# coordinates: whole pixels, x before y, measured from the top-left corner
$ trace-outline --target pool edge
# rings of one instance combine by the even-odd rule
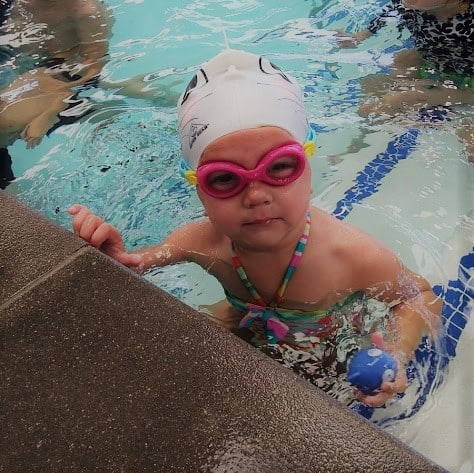
[[[231,471],[321,471],[440,472],[444,470],[394,438],[350,411],[222,329],[216,327],[195,311],[88,246],[69,232],[49,221],[5,192],[0,190],[0,272],[1,363],[3,375],[0,399],[4,429],[11,434],[0,440],[0,471],[73,471],[97,469],[104,471],[208,471],[219,467]]]

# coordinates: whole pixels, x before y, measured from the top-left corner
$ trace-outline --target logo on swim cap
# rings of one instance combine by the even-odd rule
[[[192,123],[190,127],[189,147],[191,150],[196,140],[201,134],[203,132],[207,129],[208,125],[209,124],[200,124]]]
[[[201,155],[205,148],[216,139],[230,133],[240,130],[265,126],[275,126],[285,129],[298,141],[303,143],[309,128],[307,114],[304,108],[301,89],[295,79],[285,73],[265,58],[246,52],[229,49],[219,54],[206,63],[191,80],[178,102],[179,129],[183,156],[189,167],[196,169]]]

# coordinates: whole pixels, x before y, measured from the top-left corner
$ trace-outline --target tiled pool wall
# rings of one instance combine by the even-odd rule
[[[200,314],[97,251],[71,233],[49,221],[5,192],[0,190],[0,376],[0,416],[2,428],[0,439],[0,472],[52,471],[193,472],[201,471],[244,472],[439,472],[443,470],[382,430],[369,423],[241,340],[206,319]]]

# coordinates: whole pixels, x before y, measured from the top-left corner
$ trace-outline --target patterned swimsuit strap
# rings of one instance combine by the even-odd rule
[[[311,226],[311,220],[309,211],[308,211],[304,230],[295,248],[293,255],[284,275],[281,283],[271,302],[271,306],[275,307],[283,298],[284,294],[289,282],[301,260],[303,252],[306,246]],[[245,271],[239,258],[235,253],[234,244],[232,243],[231,252],[232,250],[232,262],[233,266],[243,283],[258,305],[262,308],[269,307],[265,301],[258,293],[250,281]]]

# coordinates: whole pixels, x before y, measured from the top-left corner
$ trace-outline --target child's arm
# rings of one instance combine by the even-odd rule
[[[74,204],[67,210],[73,217],[72,225],[75,233],[94,247],[123,264],[141,273],[152,267],[159,267],[186,261],[201,263],[206,259],[206,250],[202,244],[203,249],[200,248],[200,242],[208,239],[201,237],[206,229],[206,222],[194,222],[176,229],[160,244],[141,248],[130,252],[126,251],[122,238],[117,229],[103,220],[87,208],[78,204]]]
[[[385,303],[391,308],[391,314],[384,336],[380,333],[372,333],[372,344],[388,352],[397,360],[398,366],[397,376],[393,382],[384,382],[377,393],[373,395],[365,395],[359,392],[358,396],[361,401],[373,407],[381,406],[397,393],[403,393],[407,388],[408,382],[406,372],[406,365],[412,358],[424,335],[437,339],[441,325],[440,320],[442,302],[434,293],[428,282],[419,275],[406,268],[392,250],[374,238],[353,227],[345,226],[347,237],[343,243],[343,250],[337,246],[339,256],[344,262],[344,273],[350,282],[350,287],[364,292],[368,298],[376,299]]]
[[[361,400],[366,404],[376,407],[382,405],[395,394],[406,390],[408,381],[406,375],[406,363],[412,359],[415,351],[419,345],[423,336],[427,335],[436,339],[440,326],[440,318],[442,302],[435,294],[426,280],[402,266],[395,279],[389,280],[383,284],[379,284],[366,291],[369,297],[374,297],[385,302],[391,307],[393,318],[387,329],[385,340],[381,333],[373,333],[372,342],[378,347],[389,352],[397,360],[399,367],[396,379],[392,382],[383,383],[378,394],[367,396],[361,396]]]

